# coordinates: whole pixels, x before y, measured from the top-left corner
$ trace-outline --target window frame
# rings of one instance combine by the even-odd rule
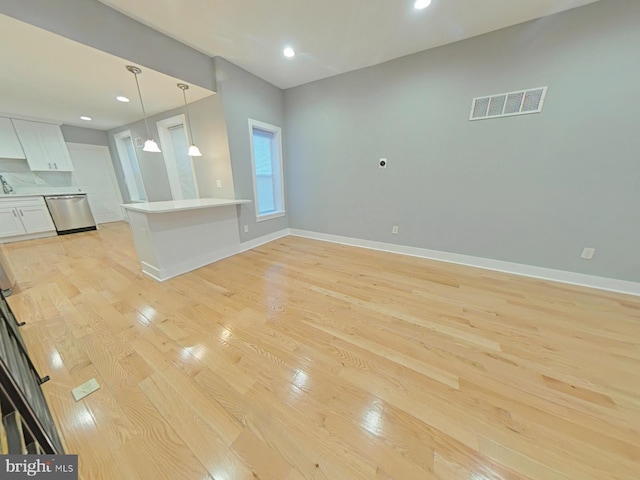
[[[249,118],[248,121],[250,144],[251,162],[254,198],[256,222],[264,221],[285,216],[286,215],[285,202],[284,170],[282,148],[282,132],[280,127]],[[259,130],[273,134],[271,145],[271,152],[272,168],[274,184],[277,183],[274,187],[274,194],[275,211],[261,214],[259,211],[257,178],[254,145],[254,130]]]
[[[146,203],[149,201],[139,160],[135,151],[136,144],[130,129],[114,134],[114,139],[118,156],[122,170],[125,184],[130,203]],[[135,161],[140,175],[140,184],[142,187],[142,192],[138,191],[138,187],[131,163],[131,161]],[[131,140],[132,150],[134,157],[132,160],[130,157],[124,141],[127,137]],[[131,185],[134,185],[139,198],[133,198]],[[140,198],[140,192],[145,196],[144,200]],[[123,158],[127,158],[129,162],[125,164]]]
[[[178,177],[179,173],[177,169],[178,165],[175,158],[173,144],[169,130],[173,128],[182,125],[184,129],[187,148],[189,145],[189,132],[185,114],[179,114],[156,122],[159,135],[159,139],[162,149],[164,162],[168,177],[173,200],[181,200],[185,198]],[[195,188],[196,198],[201,198],[196,173],[193,157],[189,156],[189,161],[191,168],[191,173]]]

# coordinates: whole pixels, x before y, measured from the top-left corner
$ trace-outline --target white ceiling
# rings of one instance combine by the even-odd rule
[[[102,0],[100,1],[211,56],[221,56],[281,88],[286,88],[386,61],[398,57],[597,1],[593,0],[435,0],[427,10],[415,11],[411,0]],[[123,68],[128,61],[0,14],[0,36],[10,48],[0,49],[0,115],[13,114],[72,125],[106,130],[142,119],[133,76]],[[143,67],[140,83],[148,113],[153,115],[182,105],[181,91],[175,85],[179,80]],[[198,86],[191,86],[187,94],[190,103],[213,93]],[[292,45],[298,53],[293,59],[286,59],[281,52],[285,45]],[[116,95],[127,95],[132,101],[127,105],[113,100]],[[80,121],[81,114],[93,117],[93,122]]]
[[[429,9],[418,11],[413,9],[413,0],[99,0],[105,4],[210,56],[220,56],[283,89],[353,70],[377,64],[392,59],[591,3],[597,0],[434,0]],[[287,59],[280,53],[287,43],[299,52],[295,58]]]
[[[105,130],[143,119],[133,75],[126,70],[127,61],[0,14],[0,36],[8,42],[13,39],[9,48],[0,48],[0,114],[15,115],[85,127]],[[182,91],[175,84],[180,80],[143,67],[139,79],[146,109],[150,115],[172,109],[183,105]],[[186,94],[190,103],[213,93],[193,84]],[[115,95],[124,95],[131,99],[130,103],[115,102]],[[88,122],[79,119],[83,115],[92,117],[94,121]]]

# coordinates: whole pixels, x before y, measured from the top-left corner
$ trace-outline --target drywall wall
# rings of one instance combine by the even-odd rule
[[[640,49],[640,3],[636,0],[604,0],[594,4],[499,31],[285,91],[285,144],[289,218],[292,228],[431,249],[638,282],[640,278],[640,257],[637,253],[637,240],[640,236],[640,167],[638,162],[637,107],[640,97],[640,64],[635,60]],[[549,85],[546,105],[542,114],[469,122],[469,113],[473,97]],[[583,246],[598,250],[592,261],[579,259]],[[388,157],[388,169],[378,169],[378,158]],[[399,227],[398,235],[391,234],[393,224]]]
[[[193,157],[193,161],[200,197],[235,198],[232,173],[226,129],[225,116],[220,95],[212,95],[206,98],[190,104],[189,109],[194,141],[200,147],[203,157]],[[149,201],[160,201],[172,199],[168,176],[162,153],[143,152],[141,148],[136,148],[136,154],[140,167],[147,196]],[[141,120],[109,131],[108,135],[117,178],[125,203],[130,200],[125,184],[114,140],[114,134],[130,129],[133,139],[140,138],[144,141],[147,137],[145,122]],[[151,135],[161,146],[156,122],[185,112],[182,107],[153,116],[148,119]],[[220,180],[223,188],[217,188],[216,180]]]
[[[284,122],[283,91],[276,87],[220,57],[216,57],[214,61],[217,87],[224,106],[236,197],[254,201],[252,165],[248,119],[252,119],[282,127]],[[241,206],[239,219],[240,237],[243,242],[288,228],[288,215],[256,223],[255,203]],[[244,233],[243,226],[248,225],[249,232]],[[283,128],[282,137],[286,139],[287,133]],[[286,155],[284,161],[286,165]]]
[[[62,125],[61,128],[65,142],[105,146],[109,146],[108,136],[106,131],[92,129],[67,125]]]
[[[4,14],[84,44],[112,54],[135,63],[203,87],[215,91],[215,77],[209,57],[95,0],[0,0],[0,13]]]

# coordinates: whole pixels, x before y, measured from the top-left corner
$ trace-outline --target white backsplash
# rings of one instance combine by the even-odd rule
[[[68,190],[77,186],[72,172],[34,172],[30,171],[26,160],[8,159],[0,159],[0,173],[8,184],[13,188],[16,194],[26,193],[53,192],[60,189],[64,189]]]

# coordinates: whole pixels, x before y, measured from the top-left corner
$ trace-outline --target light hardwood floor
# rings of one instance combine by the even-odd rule
[[[640,479],[640,299],[420,259],[289,237],[160,284],[141,275],[127,224],[108,224],[96,232],[26,242],[6,246],[20,286],[9,301],[19,319],[28,322],[22,331],[40,372],[52,376],[44,389],[69,452],[78,452],[83,479],[168,479],[172,480],[301,479],[491,480]],[[76,404],[70,389],[94,377],[103,388]]]

